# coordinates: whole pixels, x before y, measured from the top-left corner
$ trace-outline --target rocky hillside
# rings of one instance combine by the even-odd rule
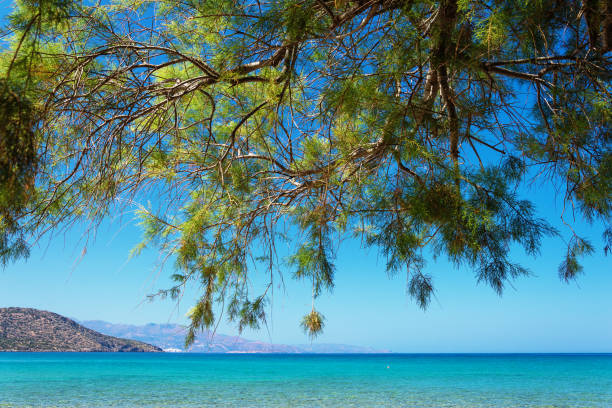
[[[72,320],[54,313],[34,309],[10,307],[12,308],[0,308],[0,351],[52,351],[63,352],[67,351],[76,352],[159,352],[160,348],[141,342],[133,340],[127,340],[102,334],[82,326]]]

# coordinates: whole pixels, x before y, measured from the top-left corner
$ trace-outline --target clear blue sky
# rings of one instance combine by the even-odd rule
[[[596,254],[584,260],[585,273],[574,283],[567,285],[558,280],[557,269],[566,247],[560,238],[545,239],[540,258],[532,259],[517,250],[514,259],[531,269],[534,276],[520,278],[500,297],[488,286],[476,284],[473,272],[467,269],[456,270],[443,259],[428,262],[427,271],[433,275],[437,296],[425,313],[406,295],[406,276],[387,278],[384,268],[385,262],[374,250],[364,251],[357,242],[347,242],[338,250],[336,286],[332,294],[322,294],[316,306],[326,317],[326,330],[317,342],[354,344],[388,349],[398,352],[612,352],[612,256],[604,257],[601,236],[603,228],[580,223],[576,224],[579,234],[590,239],[596,247]],[[140,230],[134,225],[132,214],[127,213],[104,224],[98,231],[95,241],[90,241],[83,256],[82,230],[75,229],[43,243],[33,249],[30,259],[13,264],[0,271],[0,307],[15,306],[40,308],[83,320],[99,319],[119,323],[186,323],[185,315],[197,293],[192,287],[178,305],[172,301],[145,302],[145,295],[170,286],[171,268],[159,272],[157,253],[153,250],[146,251],[139,257],[128,261],[128,251],[140,240]],[[299,326],[300,318],[311,309],[310,286],[306,283],[293,281],[287,272],[284,288],[275,287],[268,330],[243,333],[248,338],[290,344],[308,342]],[[560,204],[553,200],[554,192],[547,185],[537,185],[526,192],[537,203],[540,216],[544,216],[567,236],[569,231],[559,222]],[[222,323],[218,332],[235,335],[235,327]],[[0,18],[12,2],[0,0]],[[263,280],[255,276],[252,283],[256,286]]]
[[[374,251],[361,249],[358,242],[346,242],[340,249],[337,261],[336,287],[332,294],[323,294],[316,305],[327,317],[325,333],[316,341],[364,345],[407,352],[612,352],[612,257],[603,254],[600,228],[578,223],[579,232],[590,238],[597,248],[595,255],[584,260],[585,272],[575,283],[565,284],[558,279],[557,268],[566,247],[558,237],[545,240],[540,258],[531,259],[517,250],[514,258],[530,268],[534,276],[517,279],[499,298],[489,286],[477,285],[471,270],[457,270],[443,260],[429,261],[427,270],[433,275],[437,297],[426,312],[421,311],[406,294],[406,279],[404,275],[389,279],[384,270],[385,261]],[[128,251],[140,240],[140,231],[133,223],[130,213],[121,218],[111,220],[99,229],[95,241],[87,244],[87,253],[82,256],[83,242],[79,242],[81,231],[73,230],[35,248],[29,260],[11,265],[0,272],[0,306],[18,306],[40,308],[83,320],[98,319],[119,323],[186,322],[185,315],[196,293],[192,288],[179,305],[171,301],[145,302],[145,296],[157,289],[169,286],[169,269],[159,272],[155,250],[146,251],[139,257],[128,261]],[[310,286],[286,276],[285,288],[275,287],[269,330],[245,333],[244,337],[280,343],[303,343],[308,342],[298,325],[301,316],[310,309]],[[550,199],[553,193],[541,185],[530,191],[543,213],[562,230],[558,220],[559,210]],[[222,322],[219,333],[236,334],[235,328]],[[255,286],[263,280],[255,276],[252,281]]]

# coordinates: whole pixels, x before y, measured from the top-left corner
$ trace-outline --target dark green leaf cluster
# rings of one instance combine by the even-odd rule
[[[578,261],[578,257],[590,254],[595,251],[593,247],[588,241],[578,237],[574,237],[568,246],[568,249],[565,257],[559,267],[559,277],[566,282],[575,279],[577,275],[583,272],[583,268]]]
[[[7,261],[29,254],[19,223],[19,220],[27,205],[29,197],[34,194],[34,182],[38,160],[37,142],[34,131],[35,113],[34,108],[19,89],[13,89],[6,80],[0,82],[0,262],[5,265]]]

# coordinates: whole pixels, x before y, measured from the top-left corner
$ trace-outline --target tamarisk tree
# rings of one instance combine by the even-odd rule
[[[510,246],[521,245],[528,255],[537,255],[544,236],[559,235],[523,195],[525,184],[535,179],[553,186],[569,215],[603,226],[609,250],[612,181],[610,72],[611,26],[610,1],[528,0],[516,1],[426,0],[115,0],[94,5],[58,0],[20,0],[3,33],[8,41],[0,61],[3,76],[0,133],[0,251],[3,261],[22,255],[37,238],[84,220],[94,225],[114,211],[136,207],[145,236],[139,250],[155,245],[173,264],[175,286],[156,295],[177,297],[190,282],[201,285],[201,296],[191,310],[190,343],[198,330],[212,325],[223,311],[240,328],[257,327],[265,320],[269,290],[255,292],[248,282],[252,273],[265,273],[271,288],[277,274],[288,273],[312,285],[313,307],[301,323],[312,337],[324,327],[324,317],[314,308],[314,298],[334,286],[334,261],[340,240],[351,237],[379,250],[386,259],[387,272],[407,274],[407,292],[425,309],[435,289],[425,263],[426,255],[448,257],[455,265],[471,267],[476,277],[500,293],[509,280],[529,272],[509,258]],[[566,282],[581,272],[579,257],[596,250],[587,240],[570,232],[566,252],[560,260],[559,275]],[[275,249],[287,240],[292,251],[288,256]]]

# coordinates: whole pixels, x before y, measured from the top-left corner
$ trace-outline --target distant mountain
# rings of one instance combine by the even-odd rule
[[[332,344],[318,344],[294,346],[290,345],[273,344],[259,341],[252,341],[236,336],[217,334],[213,337],[210,332],[204,332],[195,341],[189,352],[210,353],[384,353],[389,351],[356,346]],[[172,324],[149,324],[141,326],[121,324],[114,324],[102,321],[80,321],[82,325],[105,334],[119,337],[132,339],[156,345],[167,351],[183,351],[186,329],[180,325]]]
[[[134,340],[127,340],[102,334],[81,325],[67,318],[51,312],[25,308],[9,307],[11,308],[0,308],[0,351],[55,351],[62,352],[66,351],[75,352],[157,352],[162,351],[160,348]]]

